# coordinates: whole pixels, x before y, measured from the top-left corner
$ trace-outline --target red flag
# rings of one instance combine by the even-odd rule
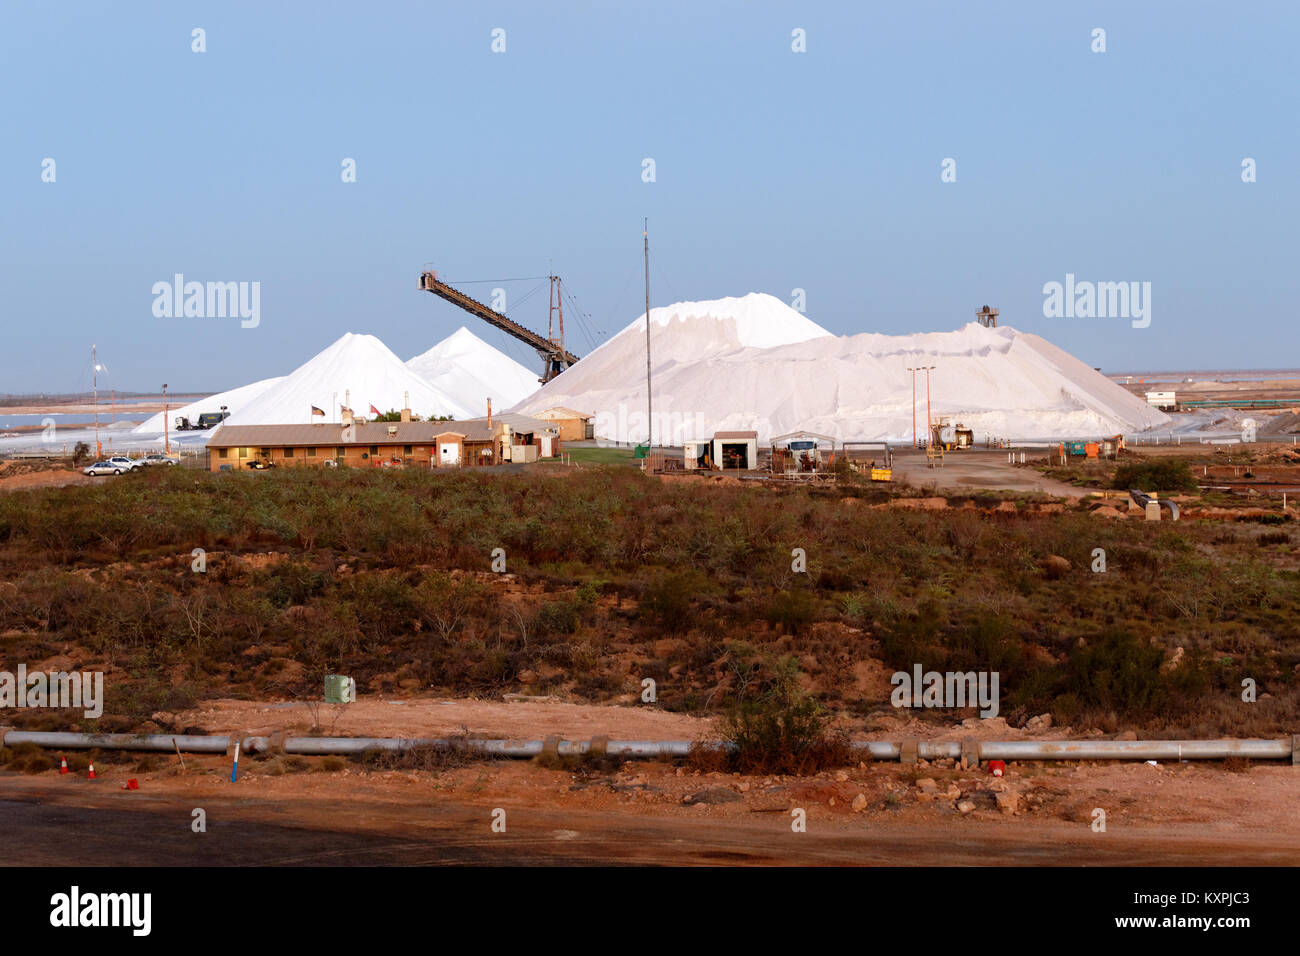
[[[371,414],[378,416],[381,414],[377,408],[372,404],[369,407]]]

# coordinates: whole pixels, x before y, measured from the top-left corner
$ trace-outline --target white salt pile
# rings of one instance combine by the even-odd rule
[[[910,440],[912,433],[912,366],[937,366],[931,374],[931,405],[934,416],[975,429],[977,442],[989,437],[1032,439],[1099,436],[1165,425],[1170,418],[1042,338],[1007,327],[988,329],[974,322],[954,332],[893,336],[873,334],[833,336],[771,295],[755,294],[740,297],[651,309],[655,441],[667,444],[708,437],[718,430],[755,429],[760,439],[804,429],[846,440]],[[531,414],[558,405],[594,412],[596,437],[626,442],[646,439],[644,315],[516,408]],[[917,418],[923,431],[926,414],[924,372],[917,375]]]
[[[340,420],[340,405],[348,401],[357,416],[371,418],[371,406],[382,412],[403,409],[407,396],[413,413],[425,418],[438,415],[451,415],[457,418],[473,417],[473,412],[411,370],[374,335],[348,333],[230,415],[229,424],[291,424]],[[325,417],[313,416],[311,410],[313,406],[325,411]]]
[[[490,345],[462,326],[456,332],[406,363],[407,367],[453,398],[462,406],[477,409],[476,415],[485,415],[487,398],[491,398],[494,409],[503,410],[522,401],[539,388],[539,375]]]

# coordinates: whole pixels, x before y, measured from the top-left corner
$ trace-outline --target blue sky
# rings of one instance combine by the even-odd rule
[[[452,280],[561,274],[597,329],[611,334],[640,315],[642,216],[650,217],[652,305],[765,290],[787,301],[802,287],[809,317],[836,333],[946,330],[967,322],[984,302],[1001,308],[1003,324],[1035,332],[1105,370],[1300,366],[1295,235],[1300,216],[1300,82],[1295,45],[1300,14],[1292,3],[962,3],[564,2],[545,3],[80,3],[10,6],[0,15],[0,84],[5,102],[0,168],[0,273],[5,291],[0,393],[89,388],[89,344],[98,343],[108,385],[126,390],[226,388],[290,370],[348,330],[376,334],[405,360],[463,324],[531,366],[524,347],[415,287],[426,262]],[[1082,280],[1151,282],[1151,325],[1137,330],[1125,319],[1044,318],[1042,285],[1070,273]],[[253,330],[230,318],[155,318],[151,287],[180,271],[188,280],[261,282],[261,321]],[[546,327],[545,289],[510,314],[536,330]],[[1241,182],[1242,158],[1256,160],[1258,182]],[[593,344],[570,322],[571,346],[581,353]],[[344,157],[356,159],[357,183],[340,181]],[[939,181],[944,158],[956,159],[957,182]],[[207,53],[191,52],[193,28],[206,30]],[[1106,53],[1091,52],[1093,28],[1106,29]],[[807,53],[791,51],[793,29],[806,30]],[[40,181],[44,158],[56,160],[56,182]],[[492,53],[492,29],[505,29],[506,52]],[[656,182],[642,182],[643,158],[656,160]],[[537,283],[514,283],[506,291],[517,298]]]

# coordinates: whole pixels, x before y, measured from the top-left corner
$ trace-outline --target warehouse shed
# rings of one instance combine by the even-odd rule
[[[753,470],[758,467],[757,431],[719,431],[714,434],[712,441],[714,467],[719,467],[725,470]]]

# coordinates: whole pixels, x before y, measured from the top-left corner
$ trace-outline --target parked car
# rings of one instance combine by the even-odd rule
[[[83,473],[89,476],[112,475],[118,475],[122,474],[124,470],[129,470],[128,468],[120,464],[110,460],[100,461],[90,465],[83,469]]]
[[[134,470],[143,466],[142,460],[136,460],[123,456],[113,456],[107,460],[116,464],[125,470]]]
[[[178,457],[154,453],[146,456],[140,460],[140,464],[147,466],[159,464],[171,465],[173,466],[181,464]]]

